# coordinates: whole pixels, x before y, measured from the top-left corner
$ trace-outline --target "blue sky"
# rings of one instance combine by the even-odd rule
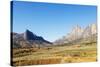
[[[25,31],[27,29],[28,29],[37,35],[44,37],[44,39],[48,40],[49,41],[54,41],[59,38],[65,35],[69,32],[70,32],[73,27],[77,25],[78,25],[84,28],[84,27],[88,26],[88,25],[96,22],[97,20],[97,7],[95,6],[78,5],[64,4],[59,4],[49,3],[33,2],[16,1],[14,1],[13,4],[13,32],[21,33]]]

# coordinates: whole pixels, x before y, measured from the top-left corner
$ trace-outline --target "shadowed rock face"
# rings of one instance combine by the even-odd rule
[[[28,30],[26,30],[24,34],[24,39],[27,40],[34,40],[38,38],[37,36],[30,31]]]
[[[13,40],[13,44],[14,48],[24,47],[26,48],[29,47],[41,47],[50,46],[52,43],[44,39],[42,38],[44,37],[38,36],[36,35],[31,32],[32,31],[26,30],[24,33],[20,34],[16,33],[12,33]],[[18,46],[19,47],[17,47],[17,46]]]
[[[51,44],[53,43],[50,43],[50,42],[43,39],[44,38],[40,36],[36,36],[38,35],[32,33],[31,31],[27,30],[25,31],[27,32],[25,32],[23,37],[24,39],[30,41],[28,40],[37,41],[45,42]]]

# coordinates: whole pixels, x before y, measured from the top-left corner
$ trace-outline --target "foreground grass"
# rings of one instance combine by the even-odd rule
[[[16,66],[23,65],[35,65],[39,64],[37,65],[42,64],[52,64],[69,63],[84,62],[92,62],[97,61],[97,53],[96,42],[94,45],[84,46],[80,47],[82,46],[73,45],[75,46],[68,46],[64,45],[66,46],[47,47],[38,49],[39,48],[32,48],[28,49],[28,48],[17,49],[13,49],[13,56],[12,61],[13,59],[12,63],[13,62],[12,64]]]

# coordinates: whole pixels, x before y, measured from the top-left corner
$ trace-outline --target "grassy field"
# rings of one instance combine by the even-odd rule
[[[85,62],[93,62],[97,61],[97,50],[96,43],[95,43],[91,45],[80,46],[79,44],[75,45],[67,46],[68,45],[58,46],[46,47],[42,48],[38,49],[40,48],[29,48],[31,49],[25,48],[13,49],[13,53],[12,64],[16,66],[19,65],[17,66],[22,65],[32,65],[47,64],[51,64],[70,63]]]

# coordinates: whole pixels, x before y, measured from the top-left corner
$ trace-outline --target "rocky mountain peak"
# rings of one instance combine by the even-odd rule
[[[81,39],[87,39],[87,38],[95,36],[97,33],[97,24],[95,23],[93,24],[88,25],[86,28],[82,29],[84,28],[82,28],[78,25],[77,25],[74,27],[73,27],[72,31],[65,36],[57,40],[56,41],[57,44],[67,43],[70,42],[77,41]]]
[[[67,39],[72,40],[74,40],[79,39],[83,32],[83,30],[79,25],[75,25],[77,26],[73,27],[72,31],[68,34],[70,35],[67,35]]]
[[[91,28],[92,34],[98,33],[97,32],[97,25],[95,24],[91,24]]]
[[[72,30],[72,32],[70,33],[75,34],[76,33],[77,34],[83,32],[83,29],[78,25],[76,25]]]
[[[34,34],[33,35],[33,31],[32,33],[31,31],[27,29],[24,33],[24,39],[27,40],[34,40],[36,38],[34,37],[38,37]]]
[[[83,34],[82,34],[84,38],[87,37],[92,36],[92,35],[97,33],[97,26],[94,22],[94,24],[91,24],[87,26],[84,30]]]
[[[13,35],[12,34],[13,40],[13,47],[15,48],[19,47],[17,48],[21,47],[19,48],[27,47],[25,48],[34,47],[41,47],[50,46],[52,43],[44,39],[43,37],[39,36],[38,36],[29,30],[27,29],[24,33],[18,34],[20,33],[12,33]]]

